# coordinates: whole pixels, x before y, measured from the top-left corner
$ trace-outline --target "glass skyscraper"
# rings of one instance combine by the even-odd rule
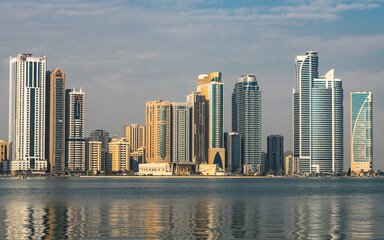
[[[255,75],[241,75],[238,79],[232,95],[232,131],[238,133],[241,137],[242,157],[244,172],[252,171],[253,172],[261,170],[261,147],[262,143],[261,136],[261,92],[257,83]]]
[[[201,74],[198,76],[197,87],[197,91],[204,95],[206,100],[208,104],[208,132],[207,136],[208,142],[208,164],[217,164],[220,166],[225,166],[224,134],[223,115],[223,87],[224,85],[221,80],[221,72],[214,72],[209,74]]]
[[[350,100],[351,138],[351,171],[359,173],[361,170],[366,171],[373,170],[373,148],[372,150],[373,142],[373,116],[372,112],[373,106],[372,92],[351,92],[350,96]]]
[[[302,172],[339,172],[343,170],[343,97],[342,80],[334,78],[334,69],[330,70],[327,74],[319,78],[318,75],[318,53],[314,51],[309,51],[303,56],[297,56],[295,60],[296,66],[296,89],[293,90],[293,123],[294,157],[299,161],[299,170]]]

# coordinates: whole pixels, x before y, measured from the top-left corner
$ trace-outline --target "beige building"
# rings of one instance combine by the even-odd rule
[[[145,161],[148,163],[164,163],[171,162],[171,104],[169,101],[155,100],[146,103],[146,134],[145,138],[146,142],[145,157]]]
[[[101,171],[102,169],[102,152],[101,150],[102,146],[102,142],[100,141],[90,141],[86,144],[88,144],[87,149],[87,156],[89,167],[88,166],[89,171]]]
[[[299,159],[294,157],[291,155],[285,157],[285,173],[286,175],[298,173],[300,172],[299,163]]]
[[[208,122],[207,126],[208,128],[208,134],[207,138],[208,142],[207,146],[208,148],[208,164],[219,164],[225,171],[225,152],[224,145],[223,104],[223,87],[224,85],[221,80],[221,72],[214,72],[209,74],[199,74],[197,82],[197,91],[204,95],[206,100],[208,104],[208,114],[207,118]]]
[[[2,140],[0,140],[0,166],[3,161],[8,160],[8,142],[6,142]]]
[[[130,144],[130,152],[135,152],[140,148],[144,148],[145,142],[145,126],[141,126],[138,124],[132,124],[124,127],[124,136],[127,142],[128,141]]]
[[[125,138],[113,138],[111,143],[110,141],[109,146],[109,150],[112,166],[112,171],[120,171],[129,170],[130,168],[130,146],[129,142],[127,142]]]
[[[66,83],[66,77],[64,73],[60,68],[56,68],[51,72],[49,82],[50,92],[49,101],[50,99],[49,113],[49,164],[51,172],[57,171],[58,172],[64,171],[65,165],[65,111]]]

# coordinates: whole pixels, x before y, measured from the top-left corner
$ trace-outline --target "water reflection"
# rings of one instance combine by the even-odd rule
[[[366,196],[309,194],[305,195],[284,197],[264,195],[257,197],[178,197],[161,198],[157,199],[139,198],[116,199],[108,198],[104,200],[87,198],[83,199],[62,200],[47,198],[34,199],[30,201],[9,200],[0,204],[0,239],[79,239],[83,238],[104,239],[114,238],[133,239],[267,239],[271,238],[290,239],[366,239],[383,237],[382,222],[384,220],[381,202],[381,198],[377,199],[373,196]]]

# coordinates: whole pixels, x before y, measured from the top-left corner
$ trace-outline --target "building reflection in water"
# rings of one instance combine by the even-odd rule
[[[197,199],[189,199],[187,202],[181,199],[153,200],[119,200],[108,202],[89,202],[84,201],[74,202],[48,202],[44,204],[12,202],[0,205],[0,239],[61,239],[65,238],[74,239],[89,238],[98,239],[102,238],[163,239],[265,239],[269,238],[316,239],[363,239],[376,238],[373,234],[375,222],[371,218],[375,215],[373,200],[366,197],[320,196],[302,196],[304,197],[287,198],[283,201],[276,199],[259,198],[249,199]]]

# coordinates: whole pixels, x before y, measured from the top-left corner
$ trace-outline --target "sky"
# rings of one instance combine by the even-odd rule
[[[292,150],[292,90],[295,86],[295,57],[309,50],[319,51],[319,74],[323,75],[331,69],[335,69],[335,77],[343,80],[344,98],[344,170],[350,167],[349,96],[350,91],[372,91],[374,96],[374,169],[384,169],[384,129],[380,126],[384,119],[384,0],[275,0],[241,0],[235,1],[213,0],[166,0],[162,1],[94,0],[55,0],[49,1],[1,0],[0,8],[0,139],[8,140],[9,57],[22,53],[32,53],[36,56],[46,56],[49,71],[59,66],[67,75],[67,88],[82,88],[85,93],[86,137],[93,129],[105,129],[113,135],[123,136],[123,126],[133,123],[145,124],[145,102],[157,99],[173,101],[186,101],[186,95],[196,90],[198,74],[221,71],[225,94],[225,131],[231,131],[231,94],[238,76],[242,74],[255,74],[262,93],[262,119],[263,149],[266,150],[266,139],[269,134],[280,134],[284,136],[284,150]]]

